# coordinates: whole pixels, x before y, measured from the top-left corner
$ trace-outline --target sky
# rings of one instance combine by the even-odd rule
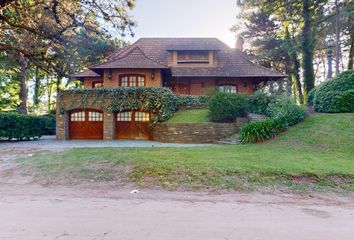
[[[138,26],[134,29],[135,37],[131,40],[132,42],[142,37],[216,37],[223,41],[231,47],[235,46],[235,35],[229,29],[235,24],[236,18],[236,0],[136,0],[136,8],[130,12],[135,21],[137,21]]]

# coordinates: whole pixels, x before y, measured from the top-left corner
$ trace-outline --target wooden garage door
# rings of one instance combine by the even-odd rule
[[[134,111],[129,111],[121,112],[116,114],[116,139],[123,139],[144,140],[151,140],[151,129],[150,131],[151,114],[149,113],[136,110]]]
[[[69,135],[70,139],[103,139],[103,112],[96,110],[89,109],[91,110],[75,110],[70,112],[69,119]]]

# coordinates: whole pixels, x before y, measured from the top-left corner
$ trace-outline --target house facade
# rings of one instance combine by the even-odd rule
[[[86,89],[99,88],[134,87],[152,86],[169,88],[173,92],[177,94],[202,95],[213,89],[229,93],[244,93],[251,94],[257,87],[261,83],[286,77],[287,76],[250,62],[242,51],[242,45],[234,49],[229,47],[221,41],[215,38],[141,38],[130,46],[119,49],[108,57],[104,62],[91,66],[86,71],[70,76],[82,80]],[[143,112],[136,110],[105,114],[104,110],[96,109],[82,109],[78,106],[71,106],[65,117],[60,114],[57,129],[57,139],[64,139],[151,139],[149,124],[151,120],[151,113]]]

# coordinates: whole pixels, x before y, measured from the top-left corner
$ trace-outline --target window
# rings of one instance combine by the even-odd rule
[[[209,51],[178,51],[177,54],[177,62],[180,63],[209,63]]]
[[[92,88],[102,88],[103,86],[103,82],[99,81],[97,82],[93,82],[92,84]]]
[[[127,87],[138,87],[145,86],[145,76],[137,75],[125,75],[127,76],[122,76],[120,79],[120,86]]]
[[[121,78],[121,81],[120,86],[127,87],[129,86],[128,82],[128,78],[129,77],[125,76]]]
[[[150,114],[145,112],[135,112],[135,121],[140,122],[149,122],[150,120]]]
[[[132,112],[120,112],[122,113],[117,113],[117,121],[124,122],[128,122],[132,121]]]
[[[103,121],[103,113],[97,112],[93,112],[89,111],[88,114],[88,120],[91,121]]]
[[[79,112],[71,113],[70,117],[70,121],[74,122],[78,122],[85,121],[85,112],[83,111],[81,112]]]
[[[220,85],[218,88],[220,92],[229,93],[237,93],[237,86],[235,85]]]

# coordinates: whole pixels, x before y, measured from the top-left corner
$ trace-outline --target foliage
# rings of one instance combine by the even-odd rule
[[[266,94],[266,93],[259,91],[255,91],[248,99],[249,111],[252,113],[267,115],[267,110],[269,103],[273,100],[274,96]]]
[[[178,103],[179,106],[196,107],[202,106],[206,106],[208,105],[209,97],[207,96],[202,96],[184,95],[176,95]]]
[[[275,120],[271,119],[270,119],[262,121],[258,121],[244,125],[241,129],[240,132],[240,138],[243,143],[253,143],[262,141],[275,137],[279,130],[279,129],[276,128]]]
[[[126,110],[141,109],[141,110],[150,112],[156,115],[154,123],[165,120],[171,117],[173,113],[177,110],[178,104],[178,99],[172,92],[172,91],[166,88],[156,87],[117,87],[119,88],[107,89],[102,88],[92,89],[73,89],[59,92],[58,100],[61,107],[63,107],[63,97],[68,95],[71,104],[83,109],[88,108],[88,99],[92,97],[94,106],[95,104],[98,108],[113,112],[120,112]]]
[[[271,119],[249,123],[243,126],[240,131],[240,139],[242,143],[254,143],[266,140],[275,137],[278,133],[295,124],[301,121],[305,118],[306,112],[305,108],[297,105],[295,103],[289,96],[283,94],[275,97],[269,104],[266,110],[267,114],[271,117]]]
[[[342,73],[337,77],[324,82],[315,88],[315,90],[313,102],[313,106],[316,111],[323,112],[354,112],[354,94],[353,96],[354,88],[354,70],[350,70]]]
[[[210,120],[216,122],[229,122],[233,121],[236,117],[240,117],[244,116],[248,108],[247,98],[245,95],[237,94],[230,94],[220,92],[210,98],[208,107],[210,112],[209,115]]]
[[[52,134],[56,131],[53,129],[55,126],[55,120],[53,117],[45,116],[23,115],[15,113],[0,113],[0,137],[10,139],[14,139],[21,140],[33,138],[39,138],[43,135],[48,134]]]
[[[7,31],[0,31],[0,50],[10,50],[21,54],[35,61],[39,58],[50,60],[51,56],[46,56],[47,53],[52,54],[54,49],[58,49],[58,44],[65,48],[67,43],[73,40],[72,36],[81,30],[93,33],[100,33],[105,34],[113,31],[117,35],[125,35],[126,32],[131,33],[131,29],[135,24],[129,16],[128,11],[134,7],[135,0],[108,0],[104,1],[88,0],[72,0],[50,1],[33,1],[25,0],[23,1],[14,1],[2,8],[0,22],[1,27]],[[69,53],[70,49],[66,52]]]
[[[285,94],[281,94],[283,95],[278,95],[269,105],[267,109],[268,115],[269,116],[274,119],[282,119],[288,124],[285,127],[293,125],[303,120],[306,113],[306,109],[304,107],[297,105],[296,104],[293,99],[289,96]]]

